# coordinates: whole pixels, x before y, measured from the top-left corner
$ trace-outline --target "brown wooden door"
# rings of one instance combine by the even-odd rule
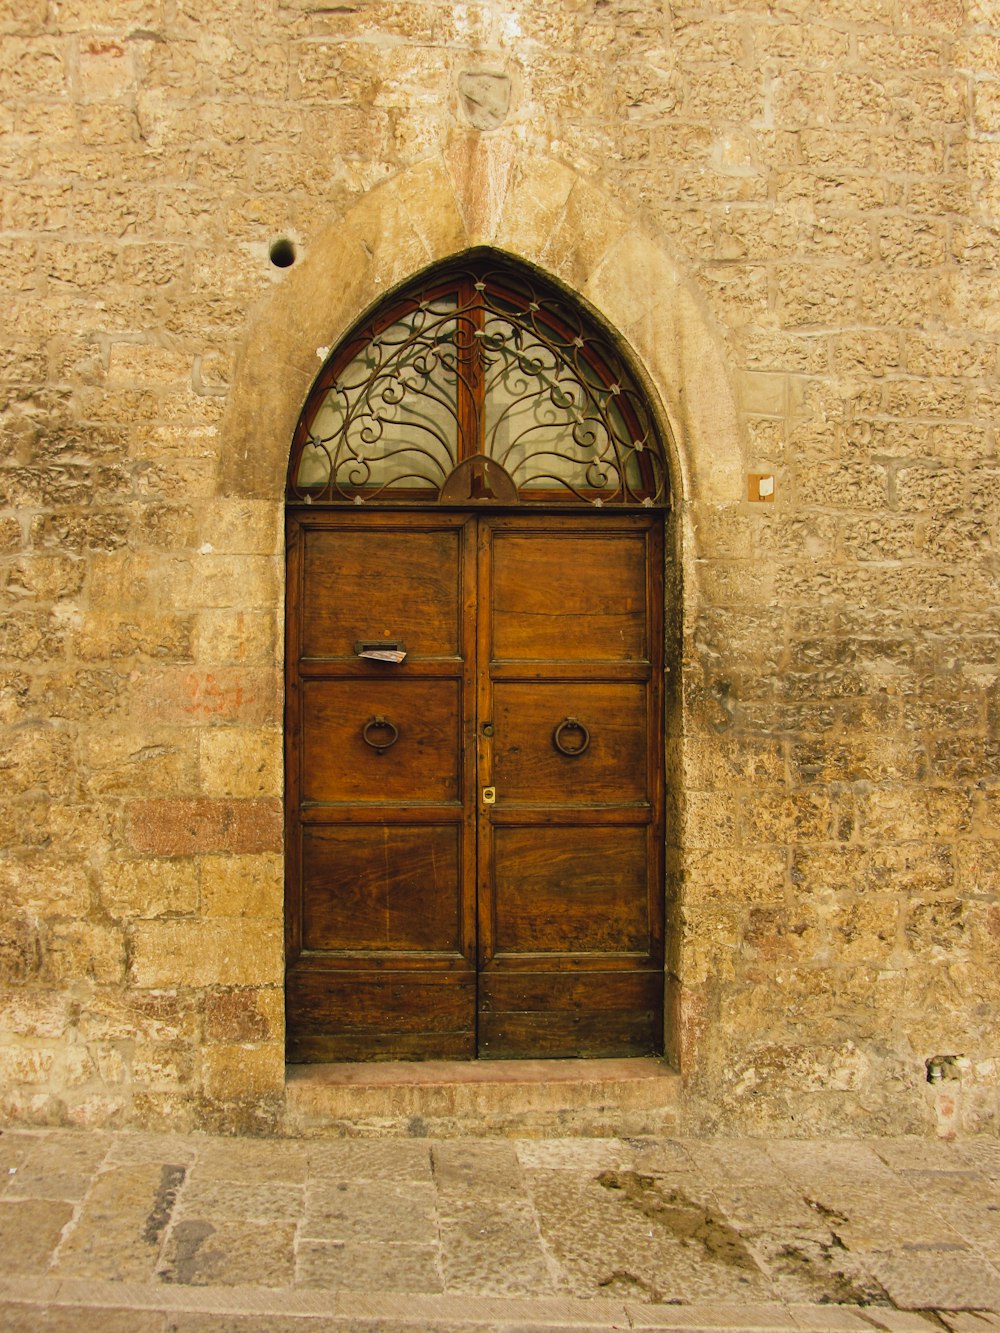
[[[287,770],[287,1017],[290,1060],[636,1055],[659,1049],[662,1038],[662,559],[659,516],[500,516],[423,510],[419,513],[291,512],[289,519]],[[402,643],[407,655],[399,664],[359,656],[358,649]]]

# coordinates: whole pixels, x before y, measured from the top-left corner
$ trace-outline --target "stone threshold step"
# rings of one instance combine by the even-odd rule
[[[345,1063],[289,1066],[286,1072],[286,1132],[297,1135],[324,1134],[456,1137],[468,1134],[505,1137],[562,1134],[631,1136],[668,1133],[676,1129],[680,1079],[665,1061],[650,1057],[630,1059],[453,1061]]]

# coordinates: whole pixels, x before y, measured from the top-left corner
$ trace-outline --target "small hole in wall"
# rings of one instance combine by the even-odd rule
[[[297,256],[295,246],[292,241],[286,238],[279,238],[272,242],[269,251],[270,262],[277,268],[287,268],[293,265]]]

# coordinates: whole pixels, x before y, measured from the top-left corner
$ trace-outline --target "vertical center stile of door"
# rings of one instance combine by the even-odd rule
[[[476,615],[476,744],[477,766],[475,797],[476,819],[476,863],[477,973],[492,954],[493,925],[489,876],[492,858],[490,809],[483,804],[482,789],[492,783],[493,739],[483,734],[483,725],[491,720],[490,680],[489,667],[490,649],[489,585],[490,529],[483,516],[477,514],[472,520],[476,527],[477,568],[476,573],[477,610]],[[479,1002],[477,996],[477,1048]],[[477,990],[480,983],[477,975]]]

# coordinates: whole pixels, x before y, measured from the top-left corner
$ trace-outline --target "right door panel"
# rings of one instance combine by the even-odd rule
[[[662,747],[662,549],[659,517],[483,517],[479,537],[478,700],[480,789],[495,788],[495,801],[479,803],[479,924],[478,1053],[483,1057],[631,1055],[660,1050],[662,1040],[663,964],[662,860],[663,830]]]

